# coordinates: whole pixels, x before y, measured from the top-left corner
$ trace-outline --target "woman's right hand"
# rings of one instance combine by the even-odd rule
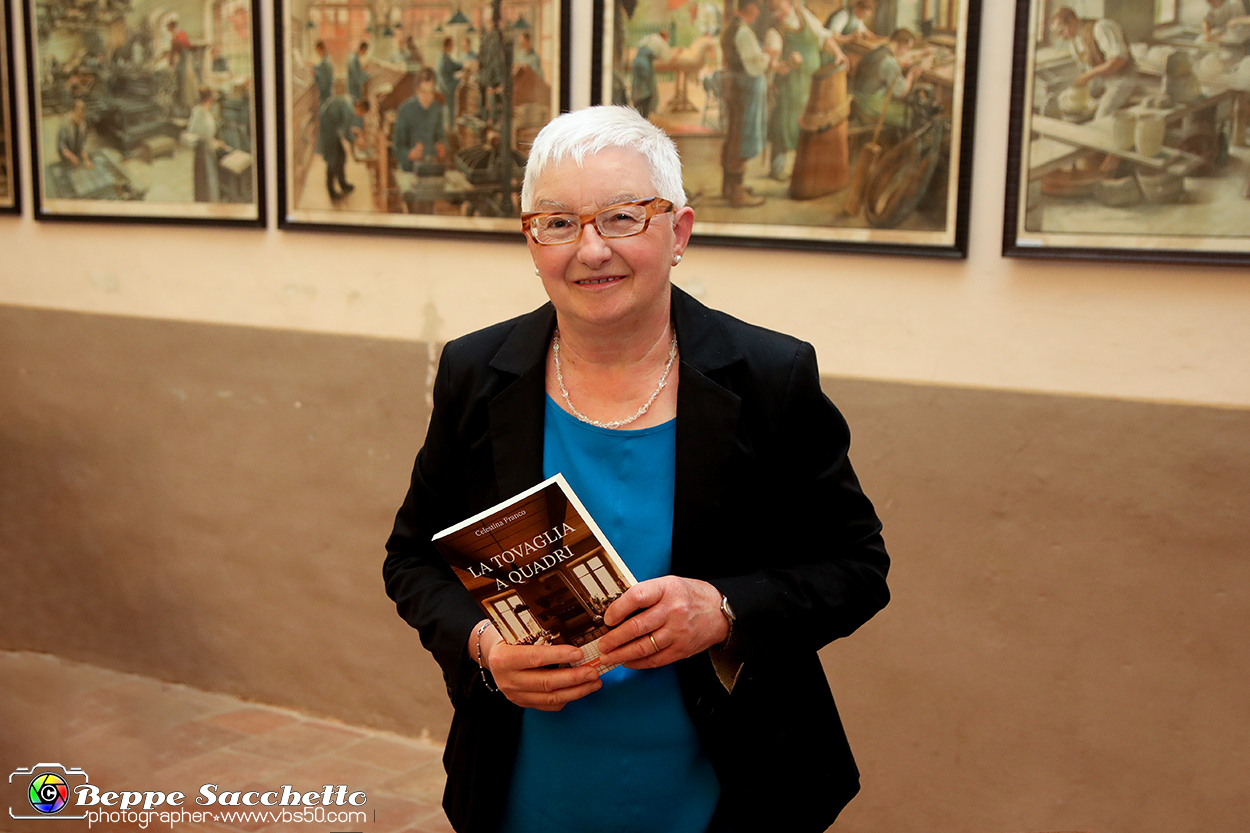
[[[598,690],[602,685],[595,666],[589,664],[578,667],[562,667],[582,659],[581,649],[567,645],[514,645],[507,643],[492,626],[481,635],[482,664],[493,677],[496,686],[510,701],[519,706],[546,711],[559,711],[564,705]]]

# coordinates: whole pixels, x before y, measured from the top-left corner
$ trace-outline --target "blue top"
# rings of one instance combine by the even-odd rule
[[[719,797],[720,787],[682,702],[674,665],[638,671],[618,667],[602,676],[603,688],[555,713],[525,709],[514,774],[500,833],[638,833],[705,833]],[[641,430],[611,430],[579,422],[548,397],[545,417],[543,476],[562,473],[639,582],[670,573],[675,478],[676,420]]]

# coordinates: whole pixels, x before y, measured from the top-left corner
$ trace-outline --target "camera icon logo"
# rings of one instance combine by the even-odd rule
[[[31,767],[20,767],[10,774],[9,783],[14,784],[15,779],[25,780],[29,775],[30,779],[26,792],[27,801],[34,814],[29,814],[29,810],[23,807],[20,815],[13,807],[9,807],[9,816],[14,819],[69,818],[85,818],[87,814],[77,815],[58,815],[68,806],[71,793],[76,787],[89,781],[86,772],[79,768],[68,768],[58,763],[41,763]]]
[[[28,794],[29,802],[36,811],[45,814],[54,814],[60,811],[66,805],[68,798],[68,784],[60,775],[50,772],[44,772],[36,776],[30,783]]]

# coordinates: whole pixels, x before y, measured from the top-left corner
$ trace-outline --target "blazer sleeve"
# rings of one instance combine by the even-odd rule
[[[469,450],[465,434],[470,424],[471,397],[454,393],[471,387],[470,383],[454,384],[456,359],[446,347],[434,383],[432,414],[424,445],[417,455],[407,493],[387,542],[383,573],[387,594],[395,602],[399,615],[419,632],[421,642],[439,663],[453,703],[470,690],[477,675],[477,664],[467,656],[466,648],[472,628],[485,616],[431,541],[432,535],[471,514],[465,500]]]
[[[888,603],[887,575],[889,560],[881,533],[882,526],[853,469],[849,457],[850,434],[845,419],[821,389],[814,348],[799,341],[788,370],[774,376],[783,388],[763,382],[742,391],[745,422],[753,422],[741,444],[749,447],[755,464],[749,467],[749,481],[739,484],[749,497],[741,511],[753,517],[752,534],[739,535],[737,548],[729,544],[733,572],[712,581],[729,599],[736,616],[734,640],[739,658],[773,657],[793,651],[813,651],[854,631]]]

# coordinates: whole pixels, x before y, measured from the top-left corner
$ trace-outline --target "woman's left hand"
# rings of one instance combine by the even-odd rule
[[[666,576],[642,582],[632,587],[605,610],[604,621],[612,630],[599,639],[599,648],[606,664],[622,664],[631,669],[655,668],[686,658],[724,641],[728,636],[728,623],[721,611],[721,593],[708,582],[674,576]]]

